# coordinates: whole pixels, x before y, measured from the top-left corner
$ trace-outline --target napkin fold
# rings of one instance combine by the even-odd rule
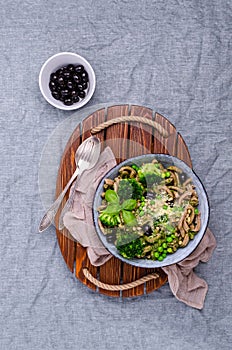
[[[92,211],[94,194],[100,181],[108,171],[116,165],[116,161],[113,153],[110,147],[106,147],[100,155],[98,162],[94,168],[84,171],[78,181],[79,181],[77,188],[75,189],[75,181],[70,190],[70,197],[73,193],[75,191],[71,211],[66,213],[63,218],[64,225],[68,230],[75,240],[83,246],[87,248],[87,253],[92,265],[97,266],[102,265],[112,257],[112,256],[102,244],[96,233],[94,226]]]
[[[199,278],[193,270],[200,262],[207,262],[210,258],[216,246],[216,241],[214,236],[212,232],[208,228],[200,243],[196,249],[187,258],[180,262],[176,264],[170,265],[162,268],[164,272],[168,275],[168,279],[170,288],[177,299],[187,304],[188,305],[198,309],[202,309],[204,305],[204,301],[208,290],[208,286],[205,280]]]
[[[65,226],[76,241],[86,248],[88,256],[92,265],[97,266],[102,265],[112,257],[112,256],[102,244],[96,232],[94,227],[92,211],[94,194],[100,181],[109,170],[117,164],[112,150],[107,146],[99,157],[99,161],[93,169],[87,170],[80,176],[77,188],[75,190],[75,182],[71,188],[70,195],[74,195],[71,211],[65,214],[63,220]],[[193,253],[185,259],[177,264],[170,265],[162,268],[164,272],[168,275],[168,279],[170,288],[177,299],[192,307],[199,309],[203,308],[204,302],[208,287],[207,283],[201,278],[199,278],[193,270],[200,262],[207,262],[210,258],[216,246],[216,241],[212,232],[208,228],[200,243]]]

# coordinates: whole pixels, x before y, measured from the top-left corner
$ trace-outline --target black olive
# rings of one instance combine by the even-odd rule
[[[79,91],[83,91],[84,89],[82,84],[78,84],[77,87]]]
[[[73,96],[72,99],[73,103],[76,103],[80,101],[78,100],[80,100],[78,96]]]
[[[71,92],[67,89],[63,89],[62,91],[61,89],[61,95],[64,96],[68,96],[70,93]]]
[[[152,233],[153,232],[151,226],[148,224],[144,224],[142,227],[142,229],[144,233],[145,236],[150,236]]]
[[[82,65],[78,65],[75,67],[75,71],[78,73],[85,71],[84,70],[84,66]]]
[[[63,76],[59,76],[58,81],[58,82],[62,87],[65,83],[65,80]]]
[[[70,72],[74,72],[75,68],[73,64],[70,64],[67,66],[67,70]]]
[[[49,87],[51,91],[55,91],[57,86],[57,85],[54,81],[50,81],[49,86]]]
[[[71,96],[74,97],[78,96],[79,91],[75,89],[71,91]]]
[[[60,98],[60,93],[58,91],[54,91],[53,90],[52,95],[56,100],[59,100]]]
[[[66,85],[69,89],[73,89],[74,85],[74,83],[70,80],[68,80],[66,84]]]
[[[56,71],[57,76],[58,75],[61,75],[63,73],[64,69],[64,67],[62,67]]]
[[[87,82],[83,82],[82,85],[83,89],[86,90],[88,86]]]
[[[78,84],[81,83],[81,77],[79,75],[75,74],[73,76],[73,81]]]
[[[70,71],[65,71],[67,70],[63,71],[63,76],[68,79],[69,79],[71,75]]]
[[[89,79],[86,77],[82,77],[81,79],[82,83],[88,83]]]
[[[84,97],[85,99],[86,93],[85,95],[85,91],[79,91],[78,96],[83,99]]]
[[[72,99],[68,98],[64,99],[64,104],[68,106],[72,105],[73,103]]]
[[[81,78],[86,80],[85,81],[86,83],[88,80],[88,73],[85,71],[81,73]]]
[[[58,77],[59,76],[55,73],[52,73],[50,76],[50,81],[57,81]]]

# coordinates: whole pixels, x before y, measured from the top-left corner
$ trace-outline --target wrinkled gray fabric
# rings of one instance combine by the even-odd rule
[[[111,1],[98,0],[92,1],[60,0],[1,1],[0,110],[1,193],[0,270],[0,350],[75,349],[139,349],[198,350],[231,349],[232,307],[231,216],[231,154],[232,148],[231,127],[232,91],[231,87],[232,75],[231,49],[232,41],[232,5],[230,0],[176,1]],[[105,103],[126,101],[148,106],[167,116],[184,138],[189,148],[195,170],[202,180],[208,193],[211,207],[210,227],[217,239],[217,247],[211,260],[197,267],[197,273],[207,281],[209,288],[203,311],[195,310],[176,300],[167,284],[148,296],[125,300],[109,298],[95,293],[80,283],[67,269],[60,252],[53,226],[43,235],[36,235],[39,222],[44,210],[39,194],[38,181],[39,163],[44,145],[55,128],[72,113],[55,109],[43,99],[38,86],[38,75],[41,66],[46,59],[59,51],[70,51],[77,52],[87,58],[95,69],[97,80],[96,91],[88,106]],[[61,139],[60,151],[65,147]]]

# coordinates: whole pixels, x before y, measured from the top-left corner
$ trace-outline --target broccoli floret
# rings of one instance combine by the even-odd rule
[[[162,172],[159,168],[159,164],[158,163],[152,164],[154,163],[146,163],[148,164],[143,164],[139,170],[138,169],[138,174],[139,180],[143,185],[147,187],[151,187],[153,184],[157,184],[161,182],[162,180]]]
[[[130,259],[136,257],[140,257],[143,251],[143,245],[141,239],[136,233],[124,233],[118,236],[116,243],[116,247],[121,255],[125,258]]]
[[[136,179],[121,179],[119,183],[118,192],[117,192],[121,202],[127,199],[133,199],[140,200],[143,195],[144,188],[143,187]]]
[[[107,226],[108,227],[112,227],[117,226],[120,222],[120,218],[119,214],[113,215],[108,214],[103,212],[103,213],[100,214],[99,218],[103,225]]]

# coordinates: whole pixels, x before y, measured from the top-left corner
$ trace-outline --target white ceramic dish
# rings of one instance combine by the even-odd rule
[[[96,79],[94,71],[91,65],[86,59],[79,55],[74,53],[68,52],[61,52],[50,57],[43,65],[40,72],[39,77],[39,85],[41,92],[43,96],[46,100],[48,102],[53,106],[63,110],[75,110],[80,108],[86,104],[91,98],[95,90],[96,84]],[[70,106],[66,106],[60,101],[55,99],[52,95],[49,87],[50,75],[58,69],[64,66],[69,65],[67,64],[79,65],[79,64],[83,65],[89,77],[89,82],[85,98],[74,104]]]

